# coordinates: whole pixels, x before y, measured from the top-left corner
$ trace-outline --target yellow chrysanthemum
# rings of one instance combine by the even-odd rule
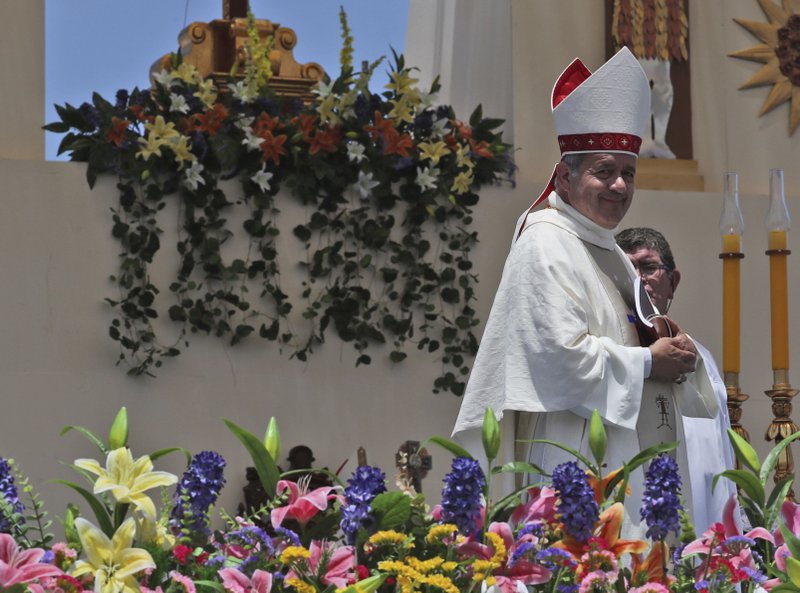
[[[280,554],[280,561],[285,564],[291,564],[302,560],[310,559],[310,551],[302,546],[289,546]]]
[[[148,516],[154,518],[156,514],[155,504],[144,492],[155,487],[171,485],[177,483],[177,476],[168,472],[154,471],[152,462],[147,455],[140,457],[134,462],[131,452],[127,447],[121,447],[108,453],[105,470],[96,460],[88,459],[77,459],[74,465],[98,476],[95,482],[93,492],[97,494],[109,491],[117,502],[133,504],[136,508]]]
[[[381,531],[378,531],[369,538],[368,543],[378,546],[383,545],[402,545],[408,539],[408,535],[392,530],[385,530]]]
[[[421,560],[415,557],[410,557],[406,559],[407,562],[410,567],[422,574],[428,574],[440,567],[444,561],[444,559],[438,556],[425,560]]]
[[[72,571],[73,576],[77,577],[87,574],[93,575],[95,581],[93,590],[97,593],[139,593],[138,580],[134,577],[137,573],[157,567],[151,556],[146,550],[131,547],[136,529],[133,518],[129,518],[121,525],[110,539],[99,529],[84,518],[75,518],[75,525],[86,559],[77,561]]]
[[[446,573],[450,573],[454,571],[458,568],[458,563],[453,561],[448,561],[443,563],[441,567],[442,571]]]
[[[501,565],[505,561],[507,550],[503,539],[499,534],[491,532],[487,532],[486,537],[494,550],[494,554],[491,560],[491,562]]]
[[[438,525],[431,527],[426,537],[426,541],[429,543],[439,542],[445,538],[451,536],[457,532],[457,526],[453,524],[442,524]]]
[[[293,588],[299,593],[316,593],[316,588],[312,585],[300,579],[291,577],[284,579],[284,584]]]
[[[432,585],[448,593],[459,593],[459,589],[455,585],[448,577],[438,574],[428,576],[424,580],[425,584]]]

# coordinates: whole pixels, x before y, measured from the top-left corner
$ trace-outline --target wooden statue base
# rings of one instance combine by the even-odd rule
[[[704,177],[699,174],[697,161],[685,159],[670,159],[640,158],[637,165],[636,184],[637,189],[669,190],[678,191],[704,191]]]

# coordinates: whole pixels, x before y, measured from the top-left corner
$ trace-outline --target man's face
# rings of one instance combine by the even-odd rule
[[[659,253],[655,250],[646,247],[642,247],[637,250],[627,254],[636,271],[640,276],[650,298],[653,303],[662,314],[667,312],[680,276],[678,270],[670,271],[665,268]]]
[[[634,181],[637,160],[633,155],[610,153],[591,153],[585,157],[575,177],[569,175],[569,169],[564,162],[559,163],[557,174],[566,194],[561,197],[579,212],[603,228],[610,229],[617,227],[630,207],[635,187]]]

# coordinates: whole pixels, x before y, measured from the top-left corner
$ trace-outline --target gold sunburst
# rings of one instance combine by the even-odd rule
[[[789,136],[793,134],[800,122],[800,0],[782,0],[781,5],[770,0],[757,0],[769,22],[760,22],[741,19],[732,19],[737,23],[759,39],[762,43],[750,48],[731,53],[730,57],[759,62],[764,64],[750,79],[740,86],[740,90],[771,84],[772,88],[760,110],[759,116],[763,115],[783,103],[789,101],[790,107]]]

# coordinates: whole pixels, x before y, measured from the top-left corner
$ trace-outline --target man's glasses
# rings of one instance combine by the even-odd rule
[[[636,270],[642,278],[653,278],[658,274],[660,270],[664,270],[670,273],[671,268],[665,264],[649,263],[644,263],[635,266]]]

